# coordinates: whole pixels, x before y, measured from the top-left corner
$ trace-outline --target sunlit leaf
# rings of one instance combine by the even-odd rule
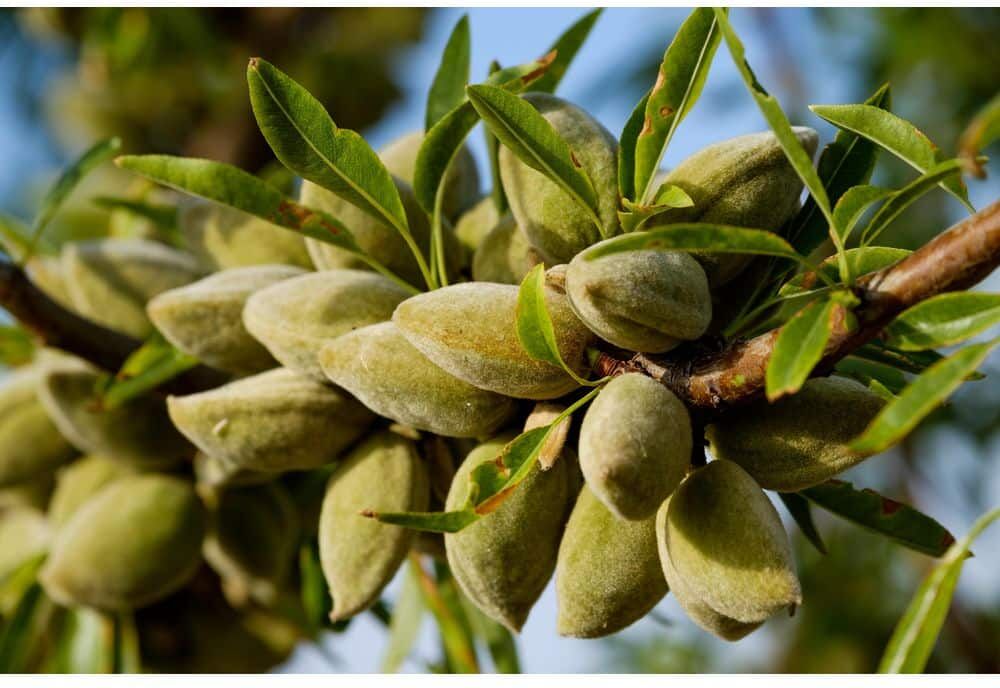
[[[903,390],[897,399],[884,407],[861,436],[851,444],[851,449],[860,454],[872,454],[885,450],[904,437],[957,388],[985,359],[989,353],[1000,341],[996,339],[991,341],[966,347],[932,365]]]
[[[958,344],[1000,323],[1000,294],[977,292],[952,292],[938,295],[912,306],[897,317],[884,332],[886,342],[897,349],[908,351],[931,349]]]
[[[871,246],[848,249],[844,254],[844,258],[853,275],[859,276],[875,272],[895,264],[910,255],[911,251],[892,247]],[[815,276],[808,273],[800,273],[794,277],[779,290],[779,294],[789,295],[802,290],[814,288]],[[830,279],[836,279],[838,275],[837,257],[833,256],[823,261],[818,269]]]
[[[643,128],[645,119],[645,112],[650,94],[649,90],[637,104],[627,120],[619,137],[618,158],[618,178],[619,194],[622,199],[634,200],[636,196],[635,181],[635,170],[636,164],[635,157],[636,141]]]
[[[833,313],[839,302],[831,299],[820,299],[807,306],[787,322],[780,330],[766,370],[766,397],[772,402],[787,394],[793,394],[799,390],[821,358],[831,333]]]
[[[873,205],[894,194],[894,190],[886,188],[867,185],[858,185],[847,190],[837,202],[834,208],[834,223],[836,230],[844,243],[847,242],[854,228],[865,212]]]
[[[862,233],[862,242],[866,244],[874,242],[886,227],[914,202],[931,190],[943,180],[956,176],[961,172],[962,164],[961,160],[953,159],[936,165],[915,180],[904,187],[894,192],[880,208]]]
[[[885,364],[851,355],[837,362],[835,369],[839,374],[848,376],[870,387],[874,381],[887,390],[895,396],[907,386],[907,380],[903,372],[896,368]]]
[[[309,237],[342,248],[413,293],[418,291],[403,281],[361,250],[350,231],[338,220],[323,212],[301,206],[259,178],[234,166],[209,160],[160,155],[120,156],[115,162],[121,167],[142,175],[158,183],[234,208]]]
[[[42,236],[45,228],[80,182],[93,170],[116,155],[121,150],[121,139],[113,137],[99,142],[86,151],[69,167],[63,172],[46,194],[40,205],[32,225],[32,238],[25,256],[31,256],[33,247]]]
[[[979,518],[967,535],[951,546],[944,558],[932,571],[918,589],[896,627],[879,664],[878,673],[922,673],[925,667],[942,628],[964,563],[968,557],[971,544],[985,529],[1000,517],[1000,509],[996,509]]]
[[[155,332],[143,345],[129,356],[118,373],[109,382],[102,392],[102,403],[107,408],[117,408],[173,379],[198,365],[197,359],[176,349],[160,333]]]
[[[491,197],[498,216],[502,215],[507,212],[508,203],[501,179],[499,164],[499,141],[485,126],[483,130],[485,139],[491,179]],[[494,60],[490,65],[490,76],[501,69],[500,64]]]
[[[531,90],[535,91],[551,93],[555,91],[582,45],[586,40],[603,10],[599,8],[587,13],[571,25],[556,41],[551,47],[549,53],[555,52],[555,58],[549,70],[538,81]]]
[[[604,228],[596,213],[597,201],[593,185],[566,142],[546,119],[528,102],[502,88],[486,85],[478,85],[467,88],[469,99],[484,122],[503,144],[525,164],[541,172],[556,184],[584,209],[590,213],[595,223],[603,234]]]
[[[887,537],[909,549],[936,557],[944,555],[955,539],[940,523],[910,506],[883,496],[870,489],[857,489],[850,483],[837,480],[831,480],[816,486],[803,490],[799,493],[822,508],[880,535]]]
[[[465,86],[469,83],[471,52],[469,22],[468,15],[464,14],[455,25],[444,49],[440,64],[428,93],[425,121],[425,130],[431,129],[437,121],[465,100]]]
[[[694,203],[688,194],[679,186],[665,182],[659,188],[654,198],[653,205],[645,206],[636,204],[626,199],[622,199],[622,206],[626,209],[618,213],[620,223],[624,234],[639,230],[652,218],[663,214],[673,209],[691,207]]]
[[[865,104],[850,105],[813,105],[809,108],[820,117],[840,128],[864,137],[895,155],[922,174],[927,173],[941,161],[940,151],[922,132],[909,122],[879,107]],[[971,210],[965,185],[960,179],[941,180],[940,185],[960,200]]]
[[[666,51],[658,71],[656,83],[651,89],[644,109],[643,126],[635,142],[635,199],[650,205],[653,192],[652,184],[663,155],[680,123],[691,110],[701,93],[720,40],[720,34],[715,14],[711,8],[698,8],[693,11],[680,27]]]

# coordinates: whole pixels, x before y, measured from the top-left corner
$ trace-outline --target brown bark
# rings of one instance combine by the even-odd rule
[[[815,374],[827,374],[836,362],[876,336],[900,313],[914,304],[939,294],[968,288],[987,277],[1000,263],[1000,205],[998,201],[959,223],[895,265],[859,279],[854,290],[861,303],[854,309],[855,323],[851,323],[844,308],[838,307],[831,337]],[[749,340],[734,342],[722,351],[689,358],[637,354],[625,359],[606,352],[597,357],[596,369],[601,375],[641,372],[661,381],[690,406],[713,412],[758,398],[764,390],[767,365],[780,329],[775,329]]]

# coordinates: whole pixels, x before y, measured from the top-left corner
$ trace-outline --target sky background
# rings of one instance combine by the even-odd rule
[[[732,21],[746,44],[747,55],[763,85],[780,97],[788,112],[808,113],[807,103],[859,102],[868,95],[852,76],[858,41],[865,41],[865,26],[859,23],[856,33],[840,32],[837,41],[818,29],[816,15],[806,10],[786,9],[761,16],[734,9]],[[619,9],[605,11],[559,89],[562,96],[585,107],[616,135],[647,84],[621,84],[618,77],[631,66],[630,55],[642,55],[652,46],[662,53],[687,9]],[[923,433],[916,444],[926,486],[918,501],[955,533],[964,532],[978,513],[963,506],[969,480],[976,480],[986,503],[1000,504],[1000,439],[974,446],[958,431],[944,426]],[[65,155],[50,143],[39,114],[26,120],[17,108],[18,87],[44,88],[68,57],[52,46],[31,75],[17,74],[0,41],[0,206],[18,212],[24,180],[43,180],[56,172]],[[482,81],[492,58],[509,65],[542,55],[557,35],[584,12],[578,9],[506,9],[476,8],[469,10],[472,33],[472,80]],[[711,142],[767,128],[765,123],[743,86],[724,46],[719,49],[700,103],[679,129],[663,162],[668,167]],[[425,93],[450,30],[464,9],[442,9],[430,15],[422,44],[400,56],[396,68],[405,96],[365,137],[377,148],[423,124]],[[555,633],[555,596],[551,585],[534,609],[518,642],[525,672],[588,672],[604,668],[613,646],[605,642],[562,639]],[[716,641],[692,627],[669,595],[654,615],[670,624],[648,617],[620,635],[627,640],[661,635],[704,644],[721,658],[721,668],[745,668],[761,665],[779,640],[782,627],[796,620],[777,619],[738,645]],[[376,671],[386,644],[385,630],[369,613],[357,617],[345,634],[329,638],[325,652],[305,645],[283,666],[283,671]],[[996,572],[1000,566],[1000,528],[980,540],[979,556],[966,567],[959,592],[974,599],[996,599]],[[783,92],[780,83],[781,60],[767,50],[776,32],[783,37],[802,81],[799,94]],[[893,456],[884,456],[848,473],[847,478],[875,487],[886,481]],[[403,669],[423,672],[421,660],[438,656],[437,638],[428,618],[416,654]],[[972,201],[978,208],[997,196],[995,182],[969,184]],[[792,121],[818,129],[823,144],[832,139],[833,129],[811,114]],[[469,139],[486,180],[485,152],[480,128]],[[962,208],[947,195],[939,195],[957,219]],[[981,386],[970,395],[997,394],[996,389]],[[995,275],[986,287],[997,291],[1000,281]],[[965,396],[959,394],[955,407],[962,413]],[[390,600],[400,584],[398,578],[389,589]]]

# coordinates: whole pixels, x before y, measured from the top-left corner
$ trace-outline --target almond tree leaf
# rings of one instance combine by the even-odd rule
[[[880,535],[887,537],[908,548],[935,557],[941,557],[955,541],[954,537],[937,521],[910,506],[883,496],[870,489],[856,489],[851,483],[838,480],[832,480],[798,492],[822,508]]]
[[[813,105],[809,108],[818,116],[838,127],[863,137],[880,146],[905,162],[924,175],[941,161],[940,151],[926,136],[911,123],[881,108],[872,105],[860,104],[856,105]],[[951,179],[940,182],[942,187],[961,201],[971,211],[975,210],[969,205],[967,190],[961,179]]]
[[[960,174],[963,164],[959,159],[952,159],[936,165],[918,178],[892,194],[871,220],[862,234],[862,243],[867,244],[874,242],[887,226],[899,216],[907,207],[930,191],[942,181]]]
[[[1000,138],[1000,93],[998,93],[979,111],[964,131],[959,142],[959,154],[971,167],[974,175],[980,178],[985,178],[986,174],[981,164],[977,159],[979,153]]]
[[[652,88],[645,106],[643,126],[635,145],[635,195],[645,204],[649,204],[653,191],[652,184],[661,160],[678,126],[694,105],[701,93],[720,40],[720,34],[715,14],[711,8],[698,8],[693,11],[680,27],[666,51],[658,71],[656,83]]]
[[[954,292],[939,295],[918,303],[905,311],[894,320],[884,332],[884,338],[889,345],[904,351],[932,349],[960,343],[1000,323],[1000,294],[977,292]]]
[[[499,140],[485,127],[483,128],[492,183],[491,196],[498,215],[502,215],[508,211],[508,201],[502,183],[499,166]],[[490,77],[501,69],[500,64],[495,60],[490,63],[489,73]]]
[[[110,380],[110,384],[104,389],[101,397],[103,405],[108,408],[118,408],[130,401],[151,391],[198,365],[198,359],[182,352],[167,341],[160,332],[155,332],[145,343],[129,356],[118,373]]]
[[[64,171],[44,196],[32,226],[32,237],[25,256],[31,256],[35,243],[40,239],[45,228],[77,186],[91,171],[116,155],[121,150],[121,140],[115,136],[98,142],[86,151],[71,165]]]
[[[627,199],[622,199],[622,206],[627,210],[618,212],[619,220],[624,234],[639,230],[652,218],[674,209],[693,206],[693,201],[687,193],[680,187],[674,184],[664,183],[656,193],[653,205],[645,206],[635,204]]]
[[[436,197],[448,168],[470,132],[480,120],[480,116],[470,102],[466,101],[445,115],[426,133],[416,159],[413,185],[416,198],[427,213],[433,213]],[[533,85],[550,66],[554,56],[550,54],[539,60],[523,65],[501,69],[491,74],[485,83],[499,87],[514,93],[518,93]]]
[[[810,304],[789,320],[780,330],[766,370],[766,397],[772,402],[787,394],[793,394],[799,390],[820,360],[831,333],[831,319],[838,302],[832,299],[820,299]]]
[[[942,560],[927,577],[918,589],[903,616],[898,623],[888,644],[878,667],[878,673],[921,673],[924,669],[943,626],[964,562],[968,558],[970,545],[985,529],[1000,517],[1000,509],[995,509],[977,520],[967,535],[952,545]]]
[[[478,85],[467,88],[469,99],[484,122],[503,144],[525,164],[541,172],[568,194],[583,208],[589,212],[597,226],[603,230],[603,226],[596,214],[596,194],[591,182],[565,141],[552,126],[530,103],[503,89],[487,85]]]
[[[0,252],[5,254],[17,260],[23,260],[28,253],[32,238],[32,232],[30,228],[18,219],[10,215],[0,213]],[[53,255],[58,251],[43,237],[37,240],[34,252],[46,255]]]
[[[582,378],[566,364],[560,353],[553,324],[545,302],[545,265],[540,263],[531,269],[522,281],[518,294],[516,313],[516,324],[518,339],[523,349],[533,358],[561,368],[582,386],[596,384]]]
[[[479,673],[479,667],[472,632],[456,595],[454,583],[445,567],[439,567],[437,580],[430,576],[419,563],[415,556],[411,554],[411,562],[426,605],[435,618],[439,629],[449,671],[453,673]]]
[[[469,83],[471,52],[469,21],[467,14],[463,14],[454,27],[444,49],[441,60],[428,94],[424,129],[429,130],[445,115],[465,100],[465,86]]]
[[[282,193],[259,178],[234,166],[209,160],[161,155],[121,156],[115,162],[120,166],[166,186],[234,208],[309,237],[342,248],[413,293],[418,291],[361,250],[350,231],[337,219],[321,211],[309,209],[286,197]]]
[[[113,619],[114,641],[113,645],[114,673],[119,674],[137,674],[142,672],[138,633],[132,612],[117,612]]]
[[[471,506],[470,508],[445,512],[384,512],[364,511],[362,515],[383,522],[423,531],[432,532],[451,533],[458,532],[478,520],[480,517]]]
[[[919,375],[931,366],[944,359],[944,355],[934,350],[914,351],[905,351],[897,349],[880,340],[872,340],[853,352],[855,356],[896,368],[903,372]],[[965,379],[970,380],[982,379],[984,376],[978,373],[972,373]]]
[[[891,196],[896,192],[892,189],[866,185],[859,185],[850,188],[841,196],[834,207],[834,224],[842,241],[846,243],[862,215],[873,205]]]
[[[403,583],[395,603],[389,629],[389,641],[381,662],[380,673],[397,673],[402,664],[412,651],[422,625],[425,608],[419,582],[411,567],[407,567],[404,572]]]
[[[866,385],[870,386],[873,381],[877,382],[895,396],[905,388],[907,384],[906,376],[897,368],[852,355],[844,358],[834,366],[837,373],[850,377]]]
[[[586,259],[591,260],[604,256],[627,251],[650,249],[766,255],[788,258],[802,263],[805,259],[796,252],[787,241],[776,234],[762,230],[704,223],[675,223],[651,230],[631,233],[605,241],[588,251]]]
[[[619,138],[618,159],[618,178],[619,194],[622,199],[634,200],[636,198],[635,173],[636,165],[635,158],[636,142],[645,122],[645,112],[651,90],[651,88],[636,105],[625,124]]]
[[[429,287],[437,286],[423,255],[412,236],[398,189],[391,175],[373,150],[357,132],[338,128],[320,102],[298,83],[269,63],[259,58],[252,58],[248,66],[247,75],[252,107],[260,129],[277,157],[284,165],[304,178],[340,196],[378,220],[396,229],[408,245]]]
[[[64,618],[59,647],[61,668],[65,673],[82,674],[109,673],[113,671],[113,657],[109,645],[112,630],[107,617],[97,611],[83,607],[68,608]]]
[[[30,584],[20,597],[0,633],[0,673],[26,673],[30,671],[28,660],[37,637],[35,627],[47,601],[39,583],[35,581]]]
[[[603,11],[601,7],[587,13],[570,26],[556,41],[550,48],[550,52],[555,52],[555,58],[550,69],[538,81],[533,87],[534,91],[554,93],[579,50],[589,35],[593,27]]]
[[[848,190],[855,186],[868,184],[875,166],[880,148],[866,139],[847,130],[838,130],[834,140],[824,148],[819,158],[817,170],[831,203],[837,203]],[[828,235],[828,224],[813,198],[809,197],[788,227],[787,236],[798,251],[807,255],[817,248]],[[864,104],[888,110],[891,104],[891,94],[889,84],[883,84]]]
[[[969,346],[935,363],[909,384],[900,394],[898,399],[885,406],[860,437],[852,442],[851,449],[859,454],[874,454],[885,450],[908,434],[925,417],[953,392],[983,361],[994,347],[1000,343],[1000,338],[991,341]]]
[[[845,251],[844,256],[852,274],[856,276],[863,275],[880,270],[895,264],[910,255],[911,251],[899,248],[879,246],[869,246],[849,249]],[[787,295],[813,288],[815,276],[808,273],[800,273],[783,285],[779,291],[780,295]],[[838,277],[837,257],[826,258],[820,265],[819,270],[824,273],[832,280]]]
[[[820,553],[825,555],[828,553],[813,519],[809,502],[798,493],[792,493],[778,492],[779,496],[789,513],[795,521],[802,533],[807,539]]]
[[[819,208],[832,232],[833,220],[829,198],[809,155],[800,143],[778,101],[766,91],[757,80],[746,59],[744,46],[733,29],[724,11],[715,7],[714,12],[732,57],[747,87],[774,133],[786,156]],[[833,235],[835,242],[839,239]]]
[[[476,636],[484,641],[490,654],[496,672],[504,674],[515,674],[520,673],[520,664],[515,639],[509,630],[502,624],[496,621],[482,612],[464,595],[459,595],[463,608]]]
[[[108,196],[98,196],[91,200],[95,205],[110,210],[121,210],[150,221],[159,229],[169,232],[177,231],[177,207],[153,203],[147,201],[125,198],[120,198]]]

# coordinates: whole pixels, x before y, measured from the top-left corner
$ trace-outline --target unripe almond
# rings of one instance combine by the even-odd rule
[[[501,219],[491,195],[485,195],[474,205],[460,216],[455,225],[454,232],[458,240],[468,255],[472,255],[485,237],[498,223]]]
[[[607,384],[587,410],[581,426],[579,443],[580,463],[587,484],[601,502],[620,518],[639,520],[653,516],[660,505],[681,482],[689,466],[692,447],[692,431],[689,414],[682,402],[665,386],[640,373],[629,373],[617,377]]]
[[[473,257],[472,266],[472,276],[475,281],[509,284],[519,284],[527,273],[539,260],[538,256],[516,224],[512,217],[507,215],[484,236]]]
[[[382,512],[421,511],[428,509],[429,485],[426,468],[411,441],[386,430],[369,438],[352,451],[331,477],[324,499],[319,524],[319,544],[322,567],[333,598],[332,619],[337,620],[349,617],[371,606],[399,568],[415,539],[416,531],[364,517],[361,512],[369,509]]]
[[[885,405],[885,400],[860,383],[847,378],[835,377],[809,379],[797,394],[785,397],[772,404],[762,400],[734,410],[709,427],[706,434],[713,456],[739,464],[765,489],[793,492],[820,484],[864,460],[868,456],[854,453],[849,446],[864,430]]]
[[[478,197],[480,180],[475,160],[467,145],[462,145],[443,180],[444,190],[442,201],[442,212],[446,218],[454,219],[473,205]],[[389,172],[412,186],[415,172],[417,156],[424,139],[424,131],[415,131],[404,135],[391,142],[378,151],[378,155]]]
[[[80,507],[116,480],[135,474],[136,470],[127,463],[116,461],[99,456],[91,455],[80,459],[59,471],[55,489],[48,507],[48,519],[54,528],[59,528],[67,522]]]
[[[606,636],[627,627],[644,616],[664,597],[668,589],[659,560],[655,527],[655,515],[642,520],[629,521],[618,518],[597,499],[591,490],[585,487],[579,495],[561,540],[556,571],[556,586],[558,598],[558,632],[565,636],[588,638]]]

